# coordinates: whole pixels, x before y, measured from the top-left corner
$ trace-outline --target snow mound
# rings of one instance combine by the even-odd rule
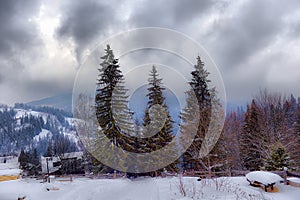
[[[295,183],[299,183],[300,185],[300,178],[292,177],[287,179]]]
[[[251,182],[256,182],[254,181],[261,183],[265,185],[268,185],[274,183],[279,182],[283,180],[279,175],[270,172],[260,171],[254,171],[247,174],[246,173],[246,178]]]

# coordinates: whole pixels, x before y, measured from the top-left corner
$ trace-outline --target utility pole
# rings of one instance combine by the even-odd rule
[[[46,162],[47,166],[46,164],[47,168],[47,175],[48,183],[50,183],[49,170],[48,162],[48,158],[46,158]]]

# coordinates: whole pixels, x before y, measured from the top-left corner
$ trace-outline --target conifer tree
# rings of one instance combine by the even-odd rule
[[[29,161],[29,158],[26,152],[22,149],[18,159],[19,164],[20,162],[21,169],[26,169],[27,166]]]
[[[102,137],[96,139],[99,148],[96,151],[106,152],[105,155],[101,155],[102,160],[105,163],[109,163],[122,169],[122,171],[126,171],[127,167],[125,162],[126,158],[126,151],[133,151],[133,138],[129,135],[133,134],[133,124],[131,121],[132,114],[128,107],[128,100],[127,90],[124,85],[124,79],[118,63],[118,59],[115,58],[112,50],[108,44],[105,50],[105,55],[100,58],[104,61],[101,62],[99,72],[99,77],[97,85],[97,91],[95,99],[95,103],[97,120],[101,128],[99,131],[99,135],[103,134],[110,140],[111,144],[105,143]],[[122,158],[117,157],[122,154]]]
[[[183,124],[181,133],[185,133],[180,137],[187,137],[183,135],[188,133],[187,129],[193,129],[197,131],[193,141],[191,145],[187,150],[182,156],[183,163],[184,169],[193,169],[206,168],[202,162],[199,158],[199,154],[202,142],[208,129],[209,124],[211,116],[211,89],[207,86],[210,81],[208,78],[209,73],[204,67],[204,63],[198,55],[196,65],[194,65],[194,71],[191,72],[192,78],[190,82],[191,90],[187,92],[187,103],[186,107],[181,114],[182,124]],[[189,112],[197,112],[199,116],[199,121],[193,122],[194,126],[190,126],[192,119],[186,117],[192,114]],[[192,92],[197,99],[197,107],[195,104],[194,100],[191,99]],[[187,124],[188,126],[184,125]]]
[[[277,144],[272,145],[270,151],[270,156],[265,159],[264,160],[264,164],[263,169],[270,171],[283,170],[284,167],[291,168],[292,164],[289,154],[286,151],[285,147],[280,143],[275,143]]]
[[[126,92],[127,92],[123,84],[124,79],[118,63],[118,59],[115,58],[112,50],[108,44],[105,50],[105,55],[100,58],[104,61],[99,65],[101,65],[98,83],[97,84],[98,88],[95,100],[96,106],[96,113],[99,124],[101,127],[103,132],[111,141],[114,145],[118,146],[122,146],[121,142],[123,143],[121,129],[125,127],[125,131],[131,131],[130,117],[130,113],[127,104],[128,104]],[[118,112],[113,112],[113,105],[115,110]]]
[[[47,149],[44,155],[46,157],[52,157],[54,155],[53,148],[52,140],[51,139],[48,143]]]
[[[266,144],[265,140],[266,140],[261,132],[260,121],[261,120],[260,116],[260,112],[258,107],[254,99],[251,104],[251,106],[247,105],[247,110],[245,114],[245,118],[240,142],[241,156],[242,160],[242,164],[245,169],[252,170],[258,170],[261,166],[262,168],[263,154],[265,148],[266,148],[265,144]]]
[[[127,93],[128,89],[125,88],[125,84],[123,76],[117,84],[114,89],[112,96],[112,105],[113,117],[119,129],[122,133],[124,135],[134,135],[134,125],[132,121],[132,117],[133,113],[130,110],[128,106],[128,97]]]
[[[172,133],[173,126],[173,122],[168,110],[163,93],[165,89],[162,82],[162,78],[159,78],[159,75],[155,66],[152,66],[149,76],[148,83],[149,87],[147,88],[148,92],[147,97],[148,97],[148,101],[143,123],[144,127],[143,134],[146,135],[154,135],[148,138],[147,143],[151,151],[155,151],[163,148],[171,142],[175,137]],[[176,161],[165,168],[166,170],[173,171],[177,171]],[[172,154],[177,154],[177,147],[174,146],[169,153]],[[166,113],[164,114],[162,109],[159,108],[164,108]],[[166,158],[157,158],[160,159],[168,159]],[[165,122],[163,123],[161,127],[161,122]],[[152,132],[157,131],[159,132]]]

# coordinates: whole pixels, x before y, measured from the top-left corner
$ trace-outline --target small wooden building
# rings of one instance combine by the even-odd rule
[[[66,153],[60,157],[56,156],[50,157],[43,157],[42,155],[41,159],[42,173],[47,174],[47,173],[52,174],[69,174],[84,173],[83,167],[82,162],[83,164],[83,152],[74,152],[70,153]]]

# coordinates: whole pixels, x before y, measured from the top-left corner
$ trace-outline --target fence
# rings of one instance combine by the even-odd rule
[[[208,178],[224,176],[244,176],[251,171],[244,170],[232,170],[230,171],[221,171],[217,172],[207,171],[188,171],[183,173],[183,176],[187,176],[204,178]],[[295,182],[292,180],[288,180],[288,177],[295,177],[300,178],[300,173],[285,171],[269,171],[280,176],[284,179],[284,184],[291,185],[291,186],[300,187],[300,183],[296,182]]]

